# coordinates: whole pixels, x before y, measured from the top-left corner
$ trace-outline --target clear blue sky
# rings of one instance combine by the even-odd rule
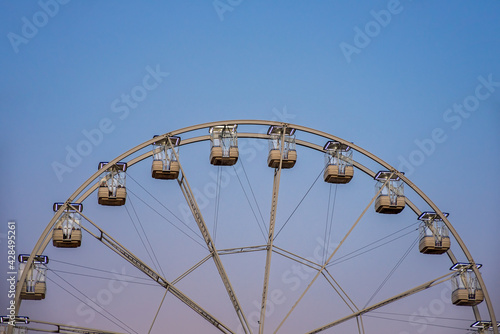
[[[356,143],[401,170],[442,209],[451,214],[449,218],[477,261],[484,264],[482,272],[498,313],[500,309],[499,267],[500,163],[498,144],[500,140],[500,2],[491,0],[482,2],[405,0],[359,1],[266,1],[230,0],[211,1],[68,1],[46,0],[23,2],[8,0],[0,4],[1,59],[0,98],[1,175],[0,200],[1,251],[5,254],[7,220],[16,220],[18,228],[17,252],[29,252],[52,215],[52,203],[64,200],[96,170],[99,161],[108,161],[152,136],[199,123],[230,119],[278,119],[320,130]],[[21,311],[35,319],[121,330],[99,315],[92,321],[79,301],[50,282],[45,302],[25,302]],[[129,283],[106,307],[140,334],[148,330],[161,297],[162,289]],[[372,274],[375,289],[384,277],[372,273],[390,270],[399,256],[387,258],[387,254],[403,254],[412,237],[352,264],[352,273],[340,279],[358,284],[359,303],[363,305],[374,291],[362,283]],[[52,259],[141,275],[87,235],[83,248],[66,252],[48,247],[47,253]],[[306,165],[306,157],[323,162],[320,154],[300,150],[298,167],[283,178],[281,206],[293,208],[317,175],[319,166]],[[242,281],[238,285],[247,313],[255,311],[263,274],[263,256],[248,256],[229,270]],[[85,212],[94,215],[109,230],[142,253],[126,210],[97,208],[94,194],[85,202]],[[429,279],[447,272],[449,260],[432,258],[432,265],[414,249],[414,255],[392,280],[395,291],[414,279],[414,270]],[[356,237],[360,246],[369,242],[369,233],[382,236],[417,221],[407,209],[401,217],[382,217],[370,213]],[[201,248],[193,243],[169,244],[161,238],[155,246],[173,272],[202,257]],[[180,149],[185,160],[191,164],[192,183],[201,190],[217,169],[208,165],[208,143]],[[357,217],[373,194],[373,181],[359,173],[350,190],[344,190],[346,220]],[[171,324],[174,332],[187,328],[208,332],[212,329],[200,320],[192,320],[191,312],[170,296],[162,310],[165,322]],[[256,160],[246,162],[267,217],[273,171],[258,164]],[[283,243],[292,247],[302,242],[292,232],[310,239],[309,248],[300,249],[302,256],[311,256],[321,229],[308,228],[310,222],[296,223],[283,237]],[[229,225],[244,218],[230,208],[246,201],[235,177],[220,201],[232,218],[223,218]],[[292,263],[278,259],[272,277],[290,295],[269,323],[277,323],[297,295],[282,279]],[[92,299],[107,288],[109,280],[59,275],[73,282]],[[299,323],[310,329],[330,318],[331,299],[318,299],[318,310],[297,310],[312,320]],[[212,273],[207,265],[207,277],[201,273],[180,285],[209,305],[211,296],[204,287]],[[440,287],[392,311],[410,315],[439,297]],[[402,320],[386,322],[399,333],[416,333],[423,325],[409,322],[409,316],[377,315]],[[131,175],[160,193],[165,190],[147,178],[149,161],[131,171]],[[446,304],[446,310],[433,315],[474,320],[472,312]],[[303,207],[303,221],[326,215],[309,202],[311,214]],[[432,324],[468,329],[469,322],[434,320]],[[230,323],[235,323],[228,302],[217,311]],[[427,326],[424,333],[454,333],[456,329]],[[328,187],[323,184],[315,186],[318,200],[326,201]],[[210,201],[205,212],[211,225],[215,203]],[[97,128],[101,133],[90,146],[83,144]],[[374,318],[370,332],[380,332],[383,322]],[[50,267],[70,271],[75,269],[53,261]],[[144,208],[144,222],[159,218]],[[211,293],[225,302],[225,295],[218,287]],[[7,305],[6,293],[1,292],[0,307]],[[171,206],[180,215],[178,197]],[[224,245],[223,223],[218,240]],[[180,196],[172,183],[165,187]],[[129,189],[141,190],[130,179]],[[312,294],[321,295],[321,282]],[[352,322],[344,328],[354,330]]]

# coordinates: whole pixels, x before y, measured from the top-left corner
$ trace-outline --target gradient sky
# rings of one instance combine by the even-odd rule
[[[500,308],[499,266],[500,138],[500,2],[492,0],[482,2],[405,0],[397,1],[244,1],[67,1],[45,0],[26,2],[7,0],[0,3],[1,60],[0,85],[1,135],[0,242],[5,255],[7,221],[17,221],[17,252],[28,254],[53,214],[52,203],[64,200],[95,171],[100,161],[107,161],[156,135],[203,122],[236,119],[278,120],[310,127],[351,141],[401,170],[449,216],[452,223],[479,264],[498,315]],[[106,308],[140,334],[148,330],[162,296],[162,288],[129,282],[121,290],[111,274],[87,271],[61,263],[66,262],[138,276],[143,275],[86,234],[83,246],[75,250],[47,249],[52,269],[93,274],[108,280],[58,273],[90,298],[109,293],[111,283],[116,288]],[[445,308],[424,319],[412,316],[450,292],[440,286],[388,308],[375,316],[394,319],[365,318],[368,333],[443,333],[455,333],[457,327],[467,329],[474,319],[471,310],[440,303]],[[167,224],[135,198],[131,197],[170,281],[204,256],[203,249]],[[45,301],[23,303],[21,313],[35,319],[124,331],[91,311],[54,282],[75,293],[66,283],[49,271],[48,294]],[[416,236],[418,232],[351,262],[336,274],[350,288],[359,304],[364,304]],[[218,240],[221,248],[257,244],[263,240],[235,176],[222,193]],[[329,186],[320,181],[280,237],[283,246],[311,257],[324,228]],[[265,258],[264,252],[224,259],[248,315],[254,311],[260,298]],[[237,322],[211,262],[178,285],[232,326]],[[445,273],[450,265],[449,259],[423,256],[415,249],[374,301]],[[320,153],[299,148],[297,167],[283,175],[279,206],[290,213],[314,180],[324,160]],[[341,187],[334,224],[340,232],[332,238],[337,243],[373,195],[373,180],[357,171],[351,185]],[[94,193],[85,201],[85,213],[141,257],[147,257],[125,209],[97,207]],[[316,285],[285,332],[299,332],[317,327],[347,310],[336,307],[339,301],[323,294],[328,288],[324,282]],[[355,231],[345,253],[417,221],[408,208],[395,218],[368,213]],[[176,332],[217,332],[174,298],[168,295],[153,333]],[[287,295],[269,318],[270,329],[276,325],[308,283],[302,278],[296,291],[290,282],[293,263],[275,256],[270,282]],[[256,157],[241,156],[265,216],[268,217],[273,171],[265,166],[266,146],[261,142]],[[218,169],[209,165],[207,142],[180,148],[191,184],[199,190],[211,182]],[[130,169],[130,175],[182,216],[182,197],[177,185],[151,181],[148,160]],[[85,149],[86,134],[100,128],[103,133],[81,158],[68,158],[68,152]],[[210,199],[204,208],[207,223],[212,229],[215,201]],[[133,180],[127,179],[129,190],[146,196]],[[349,333],[358,332],[352,321],[339,329]],[[0,305],[4,310],[8,302],[5,292],[1,292]],[[283,224],[288,214],[278,212],[277,225]],[[134,103],[126,96],[147,92]],[[1,291],[6,291],[5,279],[1,279]],[[483,302],[481,309],[484,318],[488,317]],[[240,140],[240,145],[252,145],[251,141]]]

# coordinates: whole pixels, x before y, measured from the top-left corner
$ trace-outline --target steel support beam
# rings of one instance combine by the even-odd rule
[[[332,259],[338,250],[343,244],[347,238],[351,233],[372,204],[379,195],[383,189],[389,181],[393,174],[385,181],[383,185],[377,192],[354,223],[350,229],[343,238],[324,264],[322,266],[308,285],[305,290],[298,299],[284,318],[280,323],[276,329],[274,333],[277,333],[278,331],[302,299],[312,286],[319,276],[323,271]]]
[[[252,333],[250,327],[229,279],[223,265],[218,252],[213,241],[192,191],[184,171],[177,152],[173,150],[180,167],[180,174],[177,180],[183,194],[196,222],[199,228],[203,238],[213,259],[220,276],[239,320],[245,333]],[[168,142],[172,146],[170,136],[167,136]]]
[[[324,330],[328,329],[346,321],[360,316],[374,310],[389,304],[403,298],[424,290],[432,287],[436,285],[444,282],[450,279],[451,277],[445,278],[448,276],[450,276],[454,273],[449,273],[411,289],[392,297],[368,307],[353,313],[349,315],[339,319],[326,325],[313,330],[306,333],[309,334],[318,333]]]
[[[254,252],[263,251],[267,249],[267,245],[261,245],[257,246],[251,246],[235,248],[218,250],[219,255],[223,255],[234,254],[243,253]]]
[[[98,236],[83,226],[81,228],[115,252],[160,285],[172,293],[177,298],[218,329],[224,333],[235,333],[195,302],[183,293],[172,284],[142,261],[113,238],[82,213],[80,214],[90,223],[100,231]]]
[[[79,202],[83,202],[91,193],[97,189],[97,184],[92,184],[97,178],[116,162],[121,161],[140,151],[145,149],[159,138],[153,138],[142,143],[111,160],[108,166],[97,171],[90,177],[78,188],[74,192],[66,201],[66,203]],[[341,143],[348,145],[354,150],[358,152],[377,163],[387,170],[394,171],[395,169],[385,161],[356,145],[343,139],[324,132],[303,126],[290,124],[289,126],[295,128],[296,130],[322,137],[328,140],[335,140]],[[281,122],[262,120],[232,120],[228,121],[219,121],[195,125],[176,130],[164,135],[179,135],[189,133],[189,132],[222,124],[254,125],[258,126],[285,125]],[[30,254],[30,258],[27,263],[32,263],[35,255],[43,253],[47,245],[51,239],[51,232],[54,224],[63,212],[59,210],[47,225]],[[492,303],[481,275],[477,268],[474,265],[473,269],[477,277],[485,295],[485,300],[491,320],[496,324],[496,319]],[[398,176],[426,202],[436,213],[441,213],[435,204],[417,187],[405,177],[401,173],[397,172]],[[459,245],[470,263],[475,263],[465,244],[446,217],[444,221],[447,226]],[[17,315],[21,304],[20,296],[21,282],[25,280],[28,270],[25,270],[17,287],[15,315]],[[151,156],[153,151],[148,151],[140,155],[132,157],[127,163],[130,166],[143,160]],[[210,140],[209,136],[198,136],[200,137],[183,138],[181,145],[185,145],[201,141]],[[296,140],[297,145],[301,145],[324,153],[322,146],[304,141]],[[239,133],[238,138],[246,138],[267,139],[268,136],[258,133]],[[354,166],[368,175],[373,176],[374,172],[359,163],[354,162]],[[407,205],[418,215],[421,211],[406,198]],[[449,249],[448,254],[452,263],[456,263],[457,259]],[[493,330],[494,334],[499,334],[498,328],[494,326]],[[474,313],[477,321],[478,313],[473,306]],[[12,334],[12,326],[8,326],[8,333]]]
[[[267,303],[267,299],[269,284],[270,269],[273,249],[273,244],[275,224],[278,200],[280,180],[283,160],[286,126],[283,126],[281,131],[280,150],[280,160],[278,168],[275,168],[274,173],[272,198],[270,214],[270,219],[267,246],[266,263],[265,268],[263,288],[259,324],[259,334],[263,334],[264,331],[265,315]]]

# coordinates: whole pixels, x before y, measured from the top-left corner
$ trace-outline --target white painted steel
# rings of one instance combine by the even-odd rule
[[[176,135],[187,135],[193,131],[216,126],[232,124],[243,125],[258,125],[268,127],[274,125],[294,128],[299,132],[304,132],[322,137],[327,140],[334,140],[349,146],[354,150],[379,164],[382,168],[392,172],[400,177],[402,181],[426,202],[436,213],[442,217],[445,224],[461,249],[469,263],[473,264],[472,269],[476,275],[479,282],[483,289],[484,297],[491,321],[496,324],[496,319],[492,303],[481,274],[475,264],[474,260],[463,241],[448,219],[443,214],[441,210],[414,184],[403,174],[380,158],[358,146],[348,141],[330,134],[307,127],[280,122],[261,120],[231,120],[225,121],[213,122],[190,126],[164,134],[160,137],[166,138]],[[131,155],[146,148],[159,139],[156,137],[136,146],[113,159],[107,166],[97,171],[88,179],[67,199],[65,203],[80,203],[88,197],[98,186],[96,182],[101,174],[105,172],[118,161],[124,161]],[[51,239],[52,231],[54,225],[65,209],[61,207],[55,214],[42,233],[31,252],[27,263],[32,263],[36,254],[42,254]],[[21,285],[25,279],[28,270],[25,270],[20,278],[17,288],[15,314],[18,314],[21,303],[20,297]],[[182,139],[180,146],[211,139],[207,135]],[[126,162],[129,167],[151,156],[153,151],[149,151]],[[296,144],[323,152],[322,145],[307,142],[297,139]],[[246,138],[267,139],[269,136],[259,133],[239,133],[238,138]],[[354,160],[353,164],[356,168],[373,177],[375,173]],[[418,215],[422,212],[406,197],[406,204]],[[452,263],[456,262],[456,256],[449,249],[447,253]],[[477,321],[481,320],[477,307],[472,307]],[[366,309],[353,313],[352,318],[369,311]],[[8,334],[12,334],[13,327],[8,325]],[[494,334],[499,334],[498,327],[493,327]],[[393,302],[392,298],[386,302]]]

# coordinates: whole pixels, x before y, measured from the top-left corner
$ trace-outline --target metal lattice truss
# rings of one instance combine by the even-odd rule
[[[274,245],[276,213],[278,209],[278,199],[282,166],[282,157],[278,167],[274,171],[272,197],[267,244],[222,250],[217,250],[205,222],[182,167],[182,158],[173,150],[176,159],[180,165],[180,173],[177,181],[195,220],[208,250],[208,255],[172,282],[163,277],[107,233],[88,217],[82,214],[91,226],[81,226],[85,231],[158,284],[208,322],[223,333],[235,333],[235,329],[230,329],[174,285],[206,262],[213,260],[244,333],[253,333],[247,319],[220,258],[225,255],[249,252],[266,252],[265,270],[260,312],[259,334],[264,333],[265,318],[272,258],[274,254],[293,260],[316,271],[316,275],[273,333],[277,332],[318,277],[323,277],[348,306],[352,313],[308,332],[317,333],[354,318],[362,325],[362,316],[369,312],[448,280],[451,273],[444,275],[373,305],[361,308],[356,305],[327,269],[328,265],[339,248],[371,205],[378,193],[372,199],[325,263],[320,265]],[[334,140],[369,158],[399,178],[428,204],[442,220],[459,245],[482,287],[491,322],[496,323],[492,304],[481,275],[472,257],[464,243],[448,219],[430,199],[402,173],[381,159],[367,151],[345,140],[329,134],[306,127],[278,122],[257,120],[232,120],[228,121],[207,123],[188,127],[167,133],[147,141],[118,156],[96,172],[75,191],[59,209],[46,227],[33,249],[27,262],[31,264],[37,254],[42,254],[51,240],[51,232],[59,218],[71,203],[80,203],[97,189],[100,176],[120,161],[126,161],[129,167],[154,155],[152,150],[127,160],[137,152],[146,149],[163,138],[172,147],[171,137],[202,129],[230,124],[243,125],[276,126],[281,128],[281,151],[283,151],[284,139],[287,128],[321,137],[327,140]],[[53,333],[100,333],[113,334],[113,332],[74,327],[38,321],[31,322],[55,326]],[[24,270],[17,286],[16,301],[16,316],[21,305],[20,292],[28,270]],[[317,151],[326,152],[321,144],[312,143],[297,139],[295,144]],[[183,138],[180,146],[210,140],[209,135],[188,138]],[[269,136],[260,132],[250,133],[238,133],[238,138],[251,138],[268,140]],[[376,172],[353,160],[354,167],[374,178]],[[412,209],[418,216],[422,213],[409,199],[405,198],[406,205]],[[452,263],[457,263],[456,256],[448,249],[447,254]],[[478,307],[472,307],[477,322],[481,320]],[[8,333],[12,334],[14,326],[8,326]],[[493,333],[498,334],[498,328],[493,325]],[[36,332],[36,328],[25,326]]]

